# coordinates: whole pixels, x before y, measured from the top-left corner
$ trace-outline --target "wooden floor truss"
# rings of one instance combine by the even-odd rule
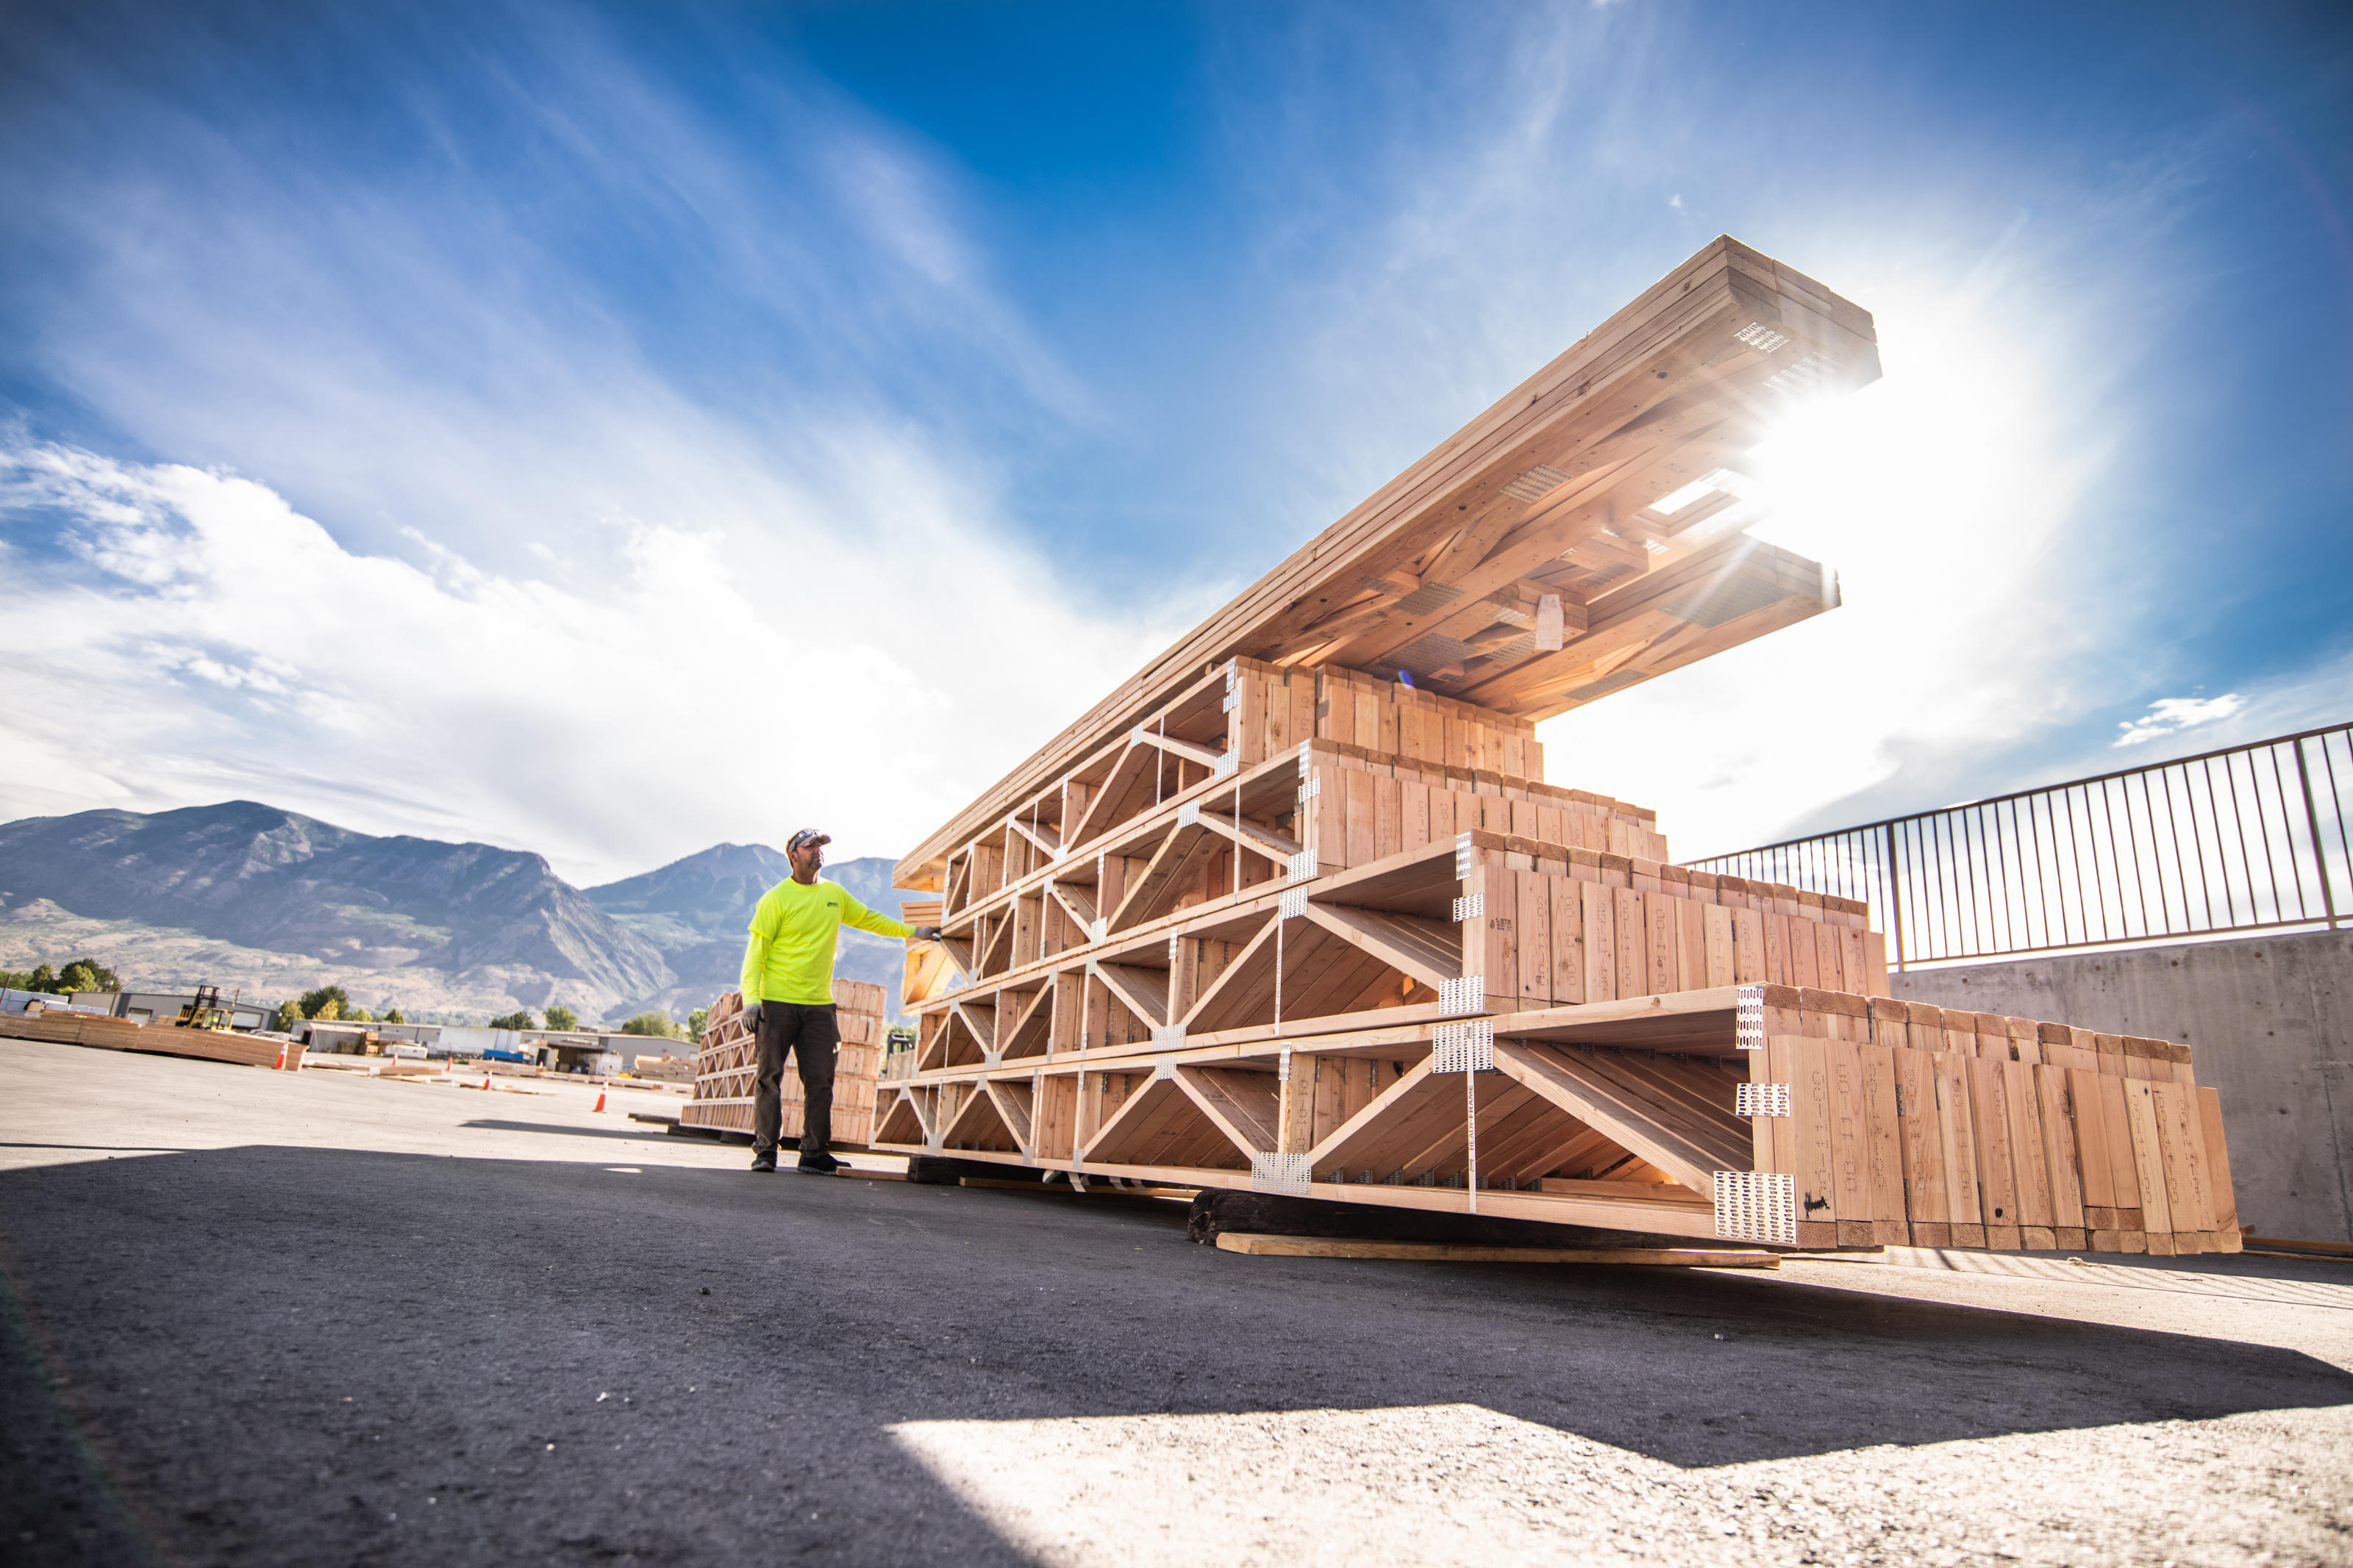
[[[1725,469],[1794,398],[1838,395],[1879,374],[1868,312],[1726,238],[1713,244],[1265,575],[934,833],[895,868],[898,886],[937,893],[944,941],[912,950],[903,989],[917,1043],[884,1064],[875,1144],[1029,1168],[1803,1247],[1887,1243],[2180,1252],[2237,1246],[2218,1100],[2195,1084],[2186,1047],[1892,1001],[1883,943],[1859,903],[1674,868],[1651,811],[1549,782],[1535,723],[1836,606],[1834,574],[1754,538]]]

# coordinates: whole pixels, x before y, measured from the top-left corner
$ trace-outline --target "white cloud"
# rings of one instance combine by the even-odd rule
[[[144,810],[245,795],[365,829],[482,838],[543,851],[576,881],[631,873],[723,838],[776,840],[802,822],[824,823],[849,853],[898,852],[1046,732],[1160,634],[1075,617],[1036,591],[1020,552],[970,531],[939,498],[902,492],[913,520],[907,549],[860,553],[813,532],[792,543],[793,571],[770,574],[723,528],[620,527],[613,569],[590,591],[483,572],[438,547],[422,565],[351,552],[265,485],[177,465],[132,465],[58,445],[0,447],[0,508],[63,519],[62,553],[6,557],[15,601],[0,626],[0,664],[14,697],[0,744],[0,809],[12,816],[107,805]],[[872,614],[874,605],[929,606],[932,614]]]
[[[2136,745],[2190,728],[2226,720],[2240,712],[2246,705],[2236,692],[2211,699],[2182,698],[2163,699],[2152,703],[2146,716],[2118,724],[2121,733],[2114,744],[2118,747]]]

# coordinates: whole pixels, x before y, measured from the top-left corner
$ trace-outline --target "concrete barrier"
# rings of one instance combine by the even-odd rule
[[[2195,1050],[2197,1079],[2221,1093],[2242,1226],[2253,1233],[2353,1242],[2353,931],[2340,931],[2116,951],[2059,954],[1891,974],[1893,995],[1947,1007],[2065,1022],[2082,1027],[2186,1042]]]

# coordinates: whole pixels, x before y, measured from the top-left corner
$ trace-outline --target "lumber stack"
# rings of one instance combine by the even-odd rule
[[[130,1020],[61,1010],[0,1015],[0,1036],[270,1068],[277,1067],[282,1049],[288,1068],[299,1068],[305,1048],[301,1042],[221,1031],[183,1028],[169,1023],[139,1024]]]
[[[1285,668],[1325,666],[1474,705],[1499,725],[1565,712],[1835,606],[1838,585],[1830,569],[1746,536],[1752,514],[1711,477],[1737,461],[1795,402],[1849,391],[1878,378],[1879,363],[1871,315],[1810,279],[1728,237],[1720,237],[1296,552],[1163,653],[915,847],[899,865],[898,886],[937,890],[948,855],[1144,726],[1205,668],[1238,657]]]
[[[872,1142],[888,999],[883,986],[837,978],[833,983],[841,1044],[836,1060],[831,1141],[839,1146],[864,1147]],[[753,1095],[757,1066],[755,1042],[744,1018],[740,991],[723,994],[710,1008],[697,1058],[692,1098],[681,1113],[681,1123],[749,1134],[753,1131]],[[796,1065],[788,1059],[782,1080],[783,1139],[788,1143],[800,1138],[805,1125],[804,1098]]]
[[[2217,1090],[2196,1084],[2191,1048],[2178,1042],[2094,1033],[2054,1023],[1962,1012],[1887,999],[1770,989],[1757,1003],[1763,1047],[1751,1053],[1751,1082],[1788,1088],[1788,1105],[1752,1119],[1754,1168],[1794,1175],[1801,1245],[1909,1245],[2176,1254],[2239,1250],[2240,1235]]]
[[[881,1086],[876,1146],[1022,1167],[1788,1247],[1912,1244],[2183,1252],[2238,1245],[2217,1102],[2193,1081],[2187,1047],[1893,1003],[1883,942],[1862,903],[1675,867],[1651,810],[1550,782],[1534,723],[1835,605],[1828,570],[1744,537],[1739,513],[1690,485],[1751,445],[1788,396],[1852,388],[1877,374],[1867,314],[1733,241],[1721,239],[1293,556],[934,834],[895,868],[900,886],[936,892],[943,940],[911,951],[903,985],[917,1039]]]

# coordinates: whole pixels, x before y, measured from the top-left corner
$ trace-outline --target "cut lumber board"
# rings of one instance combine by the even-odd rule
[[[1780,1259],[1775,1253],[1755,1250],[1527,1247],[1382,1241],[1224,1232],[1215,1239],[1218,1249],[1244,1255],[1416,1261],[1647,1266],[1661,1267],[1777,1268]]]

